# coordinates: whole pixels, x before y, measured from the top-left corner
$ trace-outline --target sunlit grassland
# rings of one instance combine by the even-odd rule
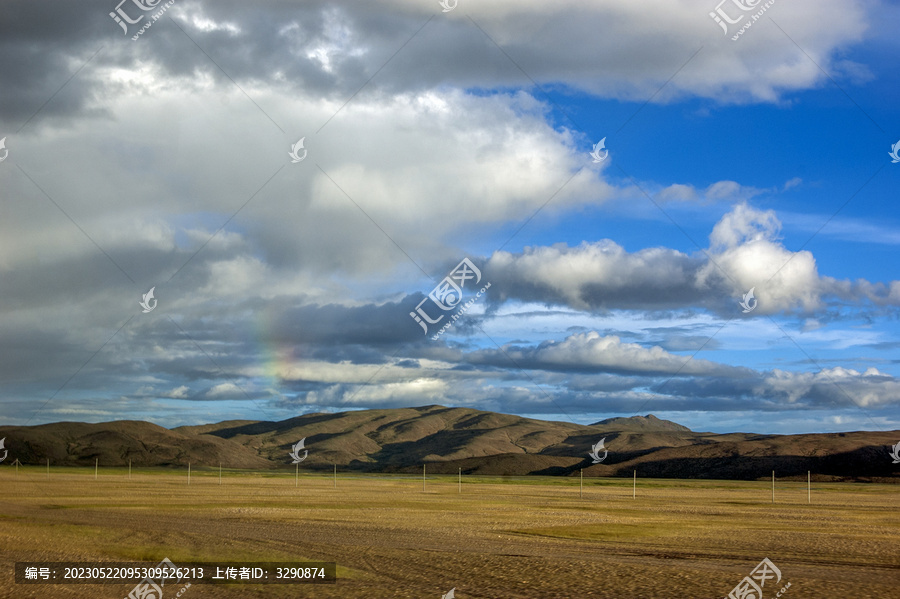
[[[857,597],[885,597],[900,581],[896,548],[900,545],[899,487],[890,485],[813,482],[808,504],[806,481],[776,481],[774,504],[771,481],[714,481],[643,479],[587,479],[547,477],[430,476],[423,476],[304,473],[295,478],[295,469],[259,472],[204,469],[175,469],[115,469],[65,468],[25,467],[0,469],[0,557],[9,565],[16,561],[174,561],[334,561],[339,565],[337,586],[193,586],[188,597],[438,597],[455,585],[458,597],[615,597],[723,596],[765,556],[773,560],[792,583],[791,596],[838,596],[842,591]],[[20,587],[13,596],[122,597],[127,590],[114,585]]]

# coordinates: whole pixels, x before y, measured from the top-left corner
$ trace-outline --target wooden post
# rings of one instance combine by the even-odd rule
[[[424,463],[423,464],[423,493],[425,493],[425,481],[426,467]]]
[[[461,494],[461,468],[459,468],[458,479],[458,494]]]
[[[98,476],[98,458],[95,458],[95,481],[97,480]]]
[[[47,477],[49,481],[50,475],[50,471],[49,467],[50,465],[50,461],[48,457],[47,460]]]
[[[775,501],[775,472],[773,469],[772,474],[772,502],[774,505]]]
[[[17,457],[16,459],[14,462],[14,463],[16,470],[16,478],[18,475],[18,471],[19,461]]]
[[[128,475],[130,481],[132,477],[132,461],[133,460],[129,459],[129,466]]]
[[[223,484],[222,483],[222,466],[220,461],[219,468],[219,485]]]
[[[334,464],[333,477],[333,488],[337,489],[336,488],[336,463]]]
[[[190,484],[191,470],[191,464],[189,461],[188,466],[188,473],[187,482],[188,486]]]
[[[295,487],[298,487],[299,483],[299,463],[295,463]]]
[[[583,498],[583,469],[580,469],[580,493],[579,495],[580,499]]]
[[[812,503],[811,502],[811,496],[810,477],[810,471],[808,471],[808,504]]]

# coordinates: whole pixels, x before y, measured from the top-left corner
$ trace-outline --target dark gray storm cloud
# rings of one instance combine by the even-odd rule
[[[136,43],[130,38],[156,11],[143,12],[128,0],[45,1],[6,0],[0,20],[0,53],[5,59],[0,76],[0,121],[18,126],[48,100],[87,60],[89,65],[41,110],[40,119],[103,113],[103,96],[128,84],[109,80],[110,69],[151,70],[186,87],[203,74],[227,86],[233,80],[246,89],[262,86],[312,96],[346,99],[377,73],[368,92],[393,93],[451,85],[463,88],[560,83],[607,97],[662,101],[688,93],[728,101],[752,99],[772,101],[780,90],[813,87],[822,74],[783,60],[783,53],[799,54],[799,50],[766,30],[743,44],[752,59],[718,37],[718,29],[707,19],[708,7],[656,0],[641,5],[570,2],[547,3],[463,4],[455,12],[441,15],[437,2],[345,0],[339,3],[313,0],[260,2],[179,0]],[[811,21],[801,5],[778,8],[780,21],[792,31],[798,44],[819,56],[824,69],[837,49],[857,39],[865,27],[865,14],[857,5],[829,0],[815,7],[835,18]],[[132,20],[145,16],[125,34],[109,15],[119,6]],[[711,49],[696,56],[677,79],[656,92],[705,42]],[[753,68],[740,68],[751,59]]]

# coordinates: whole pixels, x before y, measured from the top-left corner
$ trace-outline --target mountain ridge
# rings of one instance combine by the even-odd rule
[[[224,466],[228,468],[270,470],[290,467],[289,448],[303,437],[309,454],[302,464],[304,470],[329,470],[335,466],[344,471],[418,473],[425,463],[430,473],[504,475],[547,475],[609,477],[631,476],[635,469],[644,477],[673,478],[714,478],[749,480],[767,478],[775,469],[780,477],[804,477],[809,470],[820,480],[874,480],[900,483],[900,468],[892,465],[887,448],[900,438],[900,431],[828,433],[789,435],[696,432],[684,426],[652,415],[610,418],[588,425],[542,420],[480,410],[432,405],[417,407],[306,414],[279,421],[230,420],[216,423],[165,428],[148,422],[129,420],[95,423],[60,422],[26,427],[0,426],[10,458],[25,464],[42,464],[49,458],[54,465],[93,466],[95,460],[103,466],[182,467],[189,462],[196,468]],[[587,452],[602,438],[609,453],[601,463],[594,464]]]

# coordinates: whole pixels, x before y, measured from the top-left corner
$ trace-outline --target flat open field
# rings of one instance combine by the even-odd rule
[[[49,479],[42,467],[21,468],[17,476],[5,465],[0,480],[0,597],[122,599],[134,585],[16,585],[11,570],[16,561],[171,561],[334,561],[339,565],[336,585],[193,585],[180,599],[207,597],[380,598],[439,598],[455,586],[457,598],[723,598],[767,556],[783,573],[781,585],[766,584],[766,599],[790,582],[785,598],[894,598],[900,595],[900,487],[885,485],[812,483],[812,505],[807,505],[806,482],[777,482],[775,505],[771,504],[771,482],[640,480],[633,500],[631,479],[585,480],[583,499],[576,479],[546,478],[516,479],[464,477],[460,494],[455,477],[428,477],[424,494],[421,478],[338,475],[336,489],[330,476],[302,475],[296,488],[293,474],[226,473],[220,485],[217,471],[194,473],[188,486],[186,472],[135,472],[130,481],[126,470],[102,470],[96,482],[92,469],[52,469]]]

